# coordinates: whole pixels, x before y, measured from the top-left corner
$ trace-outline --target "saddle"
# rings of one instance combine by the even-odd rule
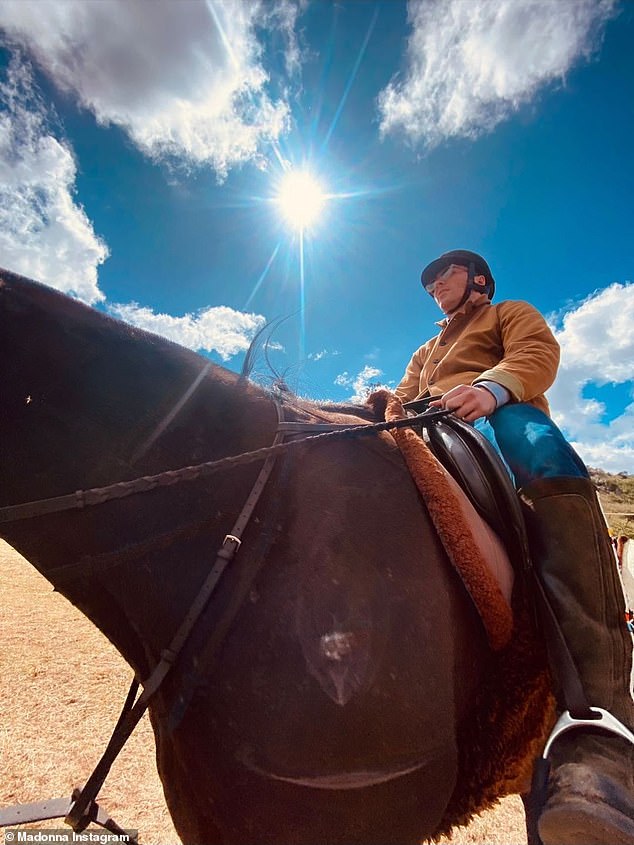
[[[499,537],[516,572],[527,572],[531,566],[526,529],[519,499],[504,464],[492,444],[474,427],[451,414],[440,418],[435,417],[414,427],[427,444],[434,455],[459,485],[478,513]],[[405,410],[420,413],[427,409],[429,398],[402,404]]]

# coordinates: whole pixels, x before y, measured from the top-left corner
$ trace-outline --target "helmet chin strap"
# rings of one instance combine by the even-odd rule
[[[480,289],[475,283],[475,266],[474,262],[470,262],[468,268],[468,275],[463,296],[460,301],[451,313],[453,314],[465,304],[469,298],[472,291]]]

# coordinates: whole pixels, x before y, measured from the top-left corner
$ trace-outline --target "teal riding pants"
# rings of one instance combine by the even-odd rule
[[[587,468],[553,421],[540,410],[526,403],[515,403],[502,406],[489,417],[477,419],[474,425],[495,447],[503,459],[518,489],[534,480],[552,477],[588,477]]]

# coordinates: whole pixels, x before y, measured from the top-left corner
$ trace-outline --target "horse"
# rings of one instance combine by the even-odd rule
[[[187,845],[256,842],[266,845],[414,843],[435,835],[468,816],[464,801],[450,813],[461,786],[462,746],[494,664],[483,626],[434,529],[427,510],[389,433],[369,437],[301,442],[279,454],[236,552],[149,707],[160,778],[177,833]],[[269,448],[276,436],[280,401],[287,419],[366,424],[372,415],[361,407],[332,408],[295,397],[280,397],[176,344],[113,319],[50,288],[6,271],[0,271],[0,508],[54,498]],[[262,460],[223,466],[219,472],[72,509],[21,516],[0,523],[0,534],[108,637],[142,681],[152,674],[196,597],[262,468]]]

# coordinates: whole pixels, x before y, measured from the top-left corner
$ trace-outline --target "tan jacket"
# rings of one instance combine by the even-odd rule
[[[459,384],[475,384],[483,380],[489,380],[500,384],[509,390],[514,401],[530,403],[549,415],[549,405],[543,393],[554,383],[559,363],[560,353],[559,345],[541,314],[531,305],[522,301],[505,301],[494,305],[486,300],[478,303],[467,302],[464,313],[456,314],[451,321],[443,320],[438,323],[441,333],[428,341],[415,352],[395,393],[403,402],[432,395],[441,395]]]

